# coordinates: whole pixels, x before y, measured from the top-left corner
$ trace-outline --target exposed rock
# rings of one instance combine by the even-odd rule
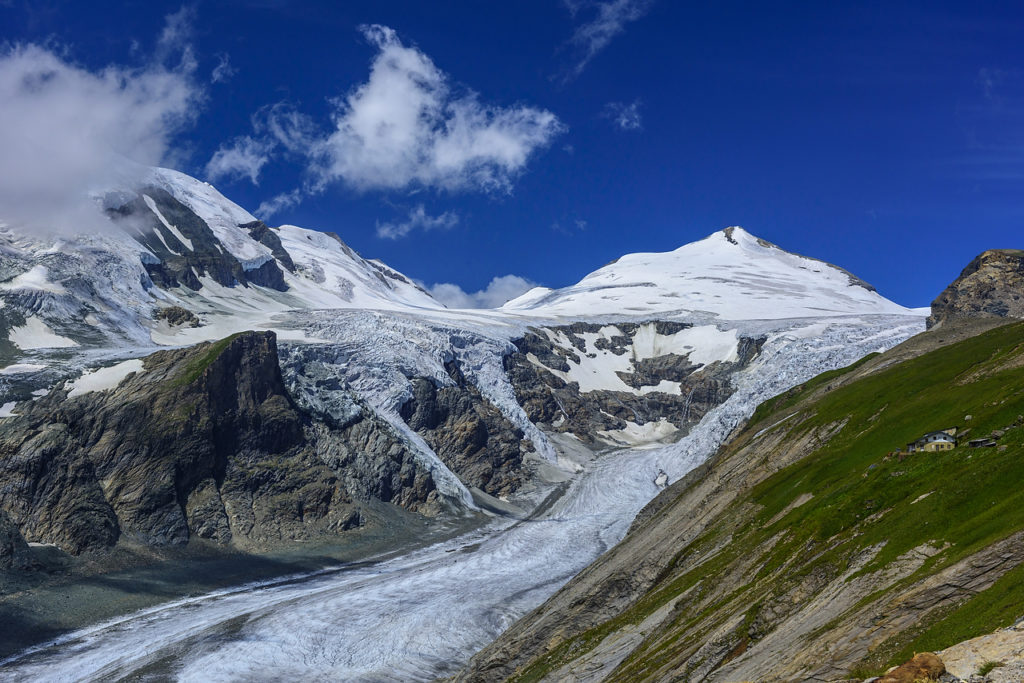
[[[0,569],[17,569],[26,568],[31,565],[28,546],[17,526],[4,511],[0,508]]]
[[[1001,662],[1004,666],[1017,665],[1024,666],[1024,620],[1020,620],[1016,625],[956,644],[938,653],[942,658],[949,672],[962,679],[966,679],[980,670],[986,664],[992,662]],[[1007,673],[1001,670],[1000,674]]]
[[[531,331],[513,342],[519,352],[505,357],[504,364],[518,401],[531,421],[553,431],[571,433],[585,443],[610,442],[598,433],[625,430],[629,423],[636,425],[665,421],[678,430],[674,436],[682,436],[710,410],[728,398],[733,391],[729,377],[755,358],[766,339],[739,338],[738,359],[734,362],[715,362],[703,367],[689,360],[689,356],[672,353],[631,361],[632,372],[618,372],[617,376],[637,393],[603,389],[581,392],[577,384],[567,382],[554,372],[569,372],[570,362],[577,365],[589,350],[581,334],[598,332],[607,326],[578,322],[568,326]],[[622,356],[633,349],[633,338],[642,326],[634,323],[617,323],[615,327],[623,334],[596,338],[593,348]],[[660,321],[653,324],[657,334],[671,335],[692,326],[686,323]],[[678,392],[650,391],[664,381],[680,383]],[[551,340],[555,333],[564,334],[570,345],[569,349]]]
[[[524,477],[522,466],[524,435],[495,406],[482,397],[478,389],[464,378],[456,363],[451,361],[445,365],[455,385],[438,387],[428,378],[412,378],[413,396],[401,409],[401,415],[413,430],[421,435],[445,464],[465,482],[495,496],[509,495],[520,486]]]
[[[164,189],[145,186],[133,200],[111,211],[110,215],[117,221],[135,228],[139,240],[157,257],[157,262],[143,261],[146,269],[155,284],[165,288],[184,286],[194,291],[203,288],[198,276],[207,276],[219,284],[230,287],[247,281],[243,267],[230,253],[218,248],[219,243],[210,227],[198,216]],[[190,243],[185,245],[174,232],[167,228],[146,202],[145,197],[150,198],[168,223]]]
[[[180,306],[170,306],[156,309],[153,316],[154,321],[165,321],[173,327],[184,326],[195,328],[200,326],[200,319],[192,312]]]
[[[1024,250],[987,250],[972,260],[956,279],[933,301],[931,314],[926,322],[929,328],[940,325],[951,319],[969,317],[999,317],[1024,318]]]
[[[912,659],[890,671],[878,679],[875,683],[916,683],[922,681],[937,680],[946,670],[941,658],[933,653],[918,653]]]
[[[270,248],[274,257],[284,268],[293,273],[296,272],[296,267],[289,253],[285,250],[279,237],[276,232],[262,221],[256,221],[238,226],[249,232],[250,236],[259,242]]]
[[[148,545],[183,544],[193,535],[249,549],[341,531],[359,522],[358,501],[374,498],[433,515],[440,509],[433,480],[389,426],[358,410],[339,428],[300,409],[284,387],[273,333],[248,333],[186,349],[161,351],[146,358],[143,371],[128,375],[116,388],[69,397],[67,390],[58,388],[37,402],[20,404],[21,415],[5,420],[0,435],[0,507],[8,512],[28,540],[53,543],[70,553],[104,549],[124,536]]]

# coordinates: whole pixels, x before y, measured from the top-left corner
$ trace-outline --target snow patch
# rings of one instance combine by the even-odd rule
[[[11,401],[3,404],[0,408],[0,418],[6,418],[14,416],[13,409],[17,403],[15,401]]]
[[[22,290],[30,290],[41,291],[60,295],[67,294],[67,290],[60,284],[50,280],[47,267],[37,264],[28,271],[17,276],[8,282],[0,284],[0,289],[9,291]]]
[[[597,432],[601,439],[610,444],[627,447],[637,447],[647,445],[657,446],[673,437],[680,430],[665,418],[661,418],[657,421],[652,421],[640,424],[627,421],[625,429],[617,430],[605,430]]]
[[[70,385],[68,396],[70,398],[97,391],[103,391],[115,388],[130,374],[143,371],[143,361],[139,359],[131,359],[109,367],[88,371],[82,375]]]
[[[148,207],[153,211],[163,225],[190,251],[194,251],[193,245],[192,241],[187,238],[174,226],[165,218],[155,202],[150,196],[143,194],[143,198]],[[158,235],[167,247],[167,244],[162,235],[157,231]]]
[[[46,365],[27,363],[16,363],[0,369],[0,375],[11,375],[32,373],[39,370],[46,369]]]
[[[37,317],[28,318],[25,325],[12,328],[8,337],[9,341],[22,350],[31,350],[47,348],[65,348],[79,346],[77,342],[57,334],[41,319]]]

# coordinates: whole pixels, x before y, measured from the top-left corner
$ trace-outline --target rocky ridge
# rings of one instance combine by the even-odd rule
[[[970,317],[997,317],[1024,318],[1024,250],[988,250],[979,255],[966,266],[958,277],[933,302],[927,324],[930,329],[952,319]]]
[[[428,472],[422,470],[391,428],[352,400],[346,420],[333,423],[301,407],[289,396],[280,372],[274,333],[246,333],[183,350],[161,351],[140,361],[114,386],[76,394],[75,385],[59,387],[37,401],[21,403],[0,434],[0,503],[28,540],[55,544],[71,553],[111,548],[122,536],[144,545],[182,544],[194,536],[249,549],[345,530],[363,522],[362,500],[376,499],[424,514],[438,514],[442,505]]]

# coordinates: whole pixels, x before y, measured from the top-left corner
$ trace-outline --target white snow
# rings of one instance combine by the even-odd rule
[[[16,364],[9,365],[0,369],[0,375],[11,375],[31,373],[48,367],[45,365],[30,363],[14,363]]]
[[[59,295],[68,293],[66,289],[60,284],[50,280],[48,267],[41,265],[36,265],[29,270],[4,283],[0,283],[0,289],[11,291],[20,290],[30,290],[41,291]]]
[[[0,418],[5,418],[14,416],[13,409],[16,404],[15,400],[4,403],[0,408]]]
[[[37,317],[29,317],[24,325],[15,327],[10,330],[8,338],[14,345],[23,350],[30,350],[46,348],[58,348],[77,347],[78,343],[70,339],[57,334],[41,319]]]
[[[863,287],[852,283],[849,275],[826,263],[787,252],[758,238],[735,226],[669,252],[629,254],[587,276],[575,285],[557,290],[534,289],[504,305],[501,310],[567,316],[623,315],[683,311],[709,313],[725,320],[781,319],[869,313],[876,314],[921,314],[919,310],[904,308]]]
[[[257,220],[254,216],[226,198],[212,186],[171,169],[152,169],[150,175],[151,182],[165,189],[204,220],[222,245],[247,269],[257,267],[273,257],[270,249],[255,240],[239,226]]]
[[[647,359],[672,354],[687,356],[692,363],[702,366],[718,361],[727,362],[738,362],[738,335],[735,329],[721,330],[713,325],[697,326],[685,329],[671,335],[661,335],[656,333],[656,327],[653,323],[641,326],[633,340],[634,357],[639,360]]]
[[[142,371],[144,362],[140,359],[130,359],[114,365],[85,372],[69,386],[68,398],[71,398],[92,392],[109,390],[117,387],[129,374]]]
[[[619,326],[606,325],[597,332],[586,332],[576,335],[585,341],[583,352],[574,346],[565,332],[541,328],[549,340],[579,358],[578,362],[571,357],[565,358],[570,370],[566,371],[547,367],[532,352],[527,355],[529,361],[568,382],[578,382],[581,393],[603,390],[632,393],[640,395],[657,392],[679,395],[681,390],[679,381],[661,380],[658,385],[635,388],[625,383],[619,373],[632,374],[635,370],[634,362],[672,354],[689,357],[690,362],[700,367],[715,362],[734,362],[739,359],[738,350],[739,337],[736,329],[721,330],[713,325],[694,326],[669,335],[658,334],[654,323],[647,323],[639,326],[626,353],[617,354],[608,349],[597,348],[597,340],[625,336]]]
[[[660,420],[647,422],[642,424],[626,421],[626,428],[619,430],[610,430],[598,431],[597,434],[605,441],[616,446],[647,447],[656,447],[659,442],[664,442],[679,432],[678,428],[666,419],[662,417]]]
[[[143,194],[143,198],[148,207],[150,208],[160,221],[174,236],[183,245],[191,251],[194,251],[193,244],[191,240],[187,238],[173,225],[166,219],[155,202],[149,195]],[[157,231],[158,236],[167,248],[171,249],[161,233]],[[180,252],[170,251],[177,254]]]

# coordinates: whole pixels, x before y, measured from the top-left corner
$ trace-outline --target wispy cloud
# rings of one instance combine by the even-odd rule
[[[586,13],[590,18],[577,26],[568,43],[572,56],[572,62],[559,77],[565,83],[580,75],[595,56],[609,45],[614,38],[624,31],[627,25],[638,20],[647,14],[655,0],[565,0],[565,4],[575,18]]]
[[[214,183],[226,178],[230,179],[247,178],[254,184],[258,184],[260,172],[269,161],[273,146],[272,141],[265,139],[259,139],[248,136],[242,136],[217,150],[205,166],[205,174]]]
[[[1024,73],[1018,69],[988,67],[978,70],[976,83],[980,96],[976,101],[963,103],[958,108],[958,117],[965,135],[964,148],[950,163],[957,175],[968,180],[980,183],[1019,183],[1024,177],[1024,94]]]
[[[368,80],[334,101],[333,130],[320,134],[310,119],[292,109],[288,117],[278,112],[262,121],[254,117],[254,135],[247,137],[265,142],[268,159],[282,148],[304,157],[306,179],[299,192],[309,195],[321,192],[336,182],[359,191],[432,189],[450,192],[509,192],[532,157],[566,129],[551,111],[525,105],[503,107],[482,102],[478,94],[455,86],[425,53],[415,47],[404,45],[392,29],[378,25],[361,27],[364,37],[378,50],[371,63]],[[224,152],[249,141],[241,137],[221,148]]]
[[[264,220],[284,210],[291,208],[300,204],[305,197],[304,191],[300,188],[278,194],[269,199],[261,202],[254,214]]]
[[[153,56],[140,66],[112,65],[100,70],[90,70],[70,62],[66,51],[32,44],[15,45],[0,51],[0,178],[0,220],[34,230],[78,230],[102,226],[107,221],[89,195],[135,181],[142,167],[169,161],[173,136],[192,123],[205,93],[194,81],[195,61],[189,39],[192,13],[184,9],[168,16]]]
[[[206,177],[211,181],[246,179],[258,186],[261,170],[276,156],[285,155],[305,159],[311,149],[318,145],[320,133],[311,119],[286,102],[280,102],[262,108],[251,118],[254,134],[241,136],[221,145],[207,163],[205,169]],[[267,207],[276,206],[278,211],[301,201],[302,190],[284,193],[293,198],[290,202],[281,202],[279,197],[264,203]]]
[[[225,53],[217,54],[218,62],[211,73],[211,83],[221,83],[230,80],[233,76],[237,74],[237,69],[231,64],[229,55]]]
[[[533,281],[512,274],[493,278],[486,288],[475,292],[466,292],[456,284],[448,283],[436,284],[427,288],[432,296],[449,308],[496,308],[537,286]]]
[[[642,130],[642,119],[640,111],[641,103],[639,99],[633,102],[628,104],[620,102],[611,102],[606,105],[603,111],[603,116],[613,122],[620,130],[633,131]]]
[[[427,213],[423,204],[419,204],[411,210],[405,220],[398,222],[391,222],[377,223],[376,229],[378,237],[390,239],[397,239],[416,229],[430,230],[439,229],[449,229],[458,224],[459,218],[457,214],[451,211],[447,211],[437,216],[431,216]]]

